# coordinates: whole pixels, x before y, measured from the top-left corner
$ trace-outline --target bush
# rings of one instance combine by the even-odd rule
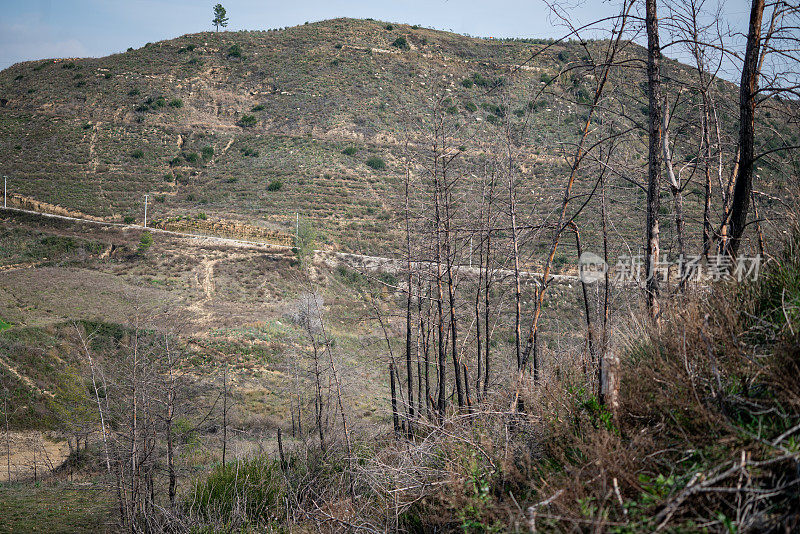
[[[183,103],[181,99],[179,98],[175,98],[169,102],[169,106],[175,108],[181,108],[183,107]]]
[[[135,218],[133,216],[127,215],[123,217],[123,220],[124,224],[132,224],[135,222]]]
[[[128,92],[128,96],[136,96],[140,95],[140,90],[137,88],[133,88]]]
[[[241,149],[241,153],[243,156],[252,157],[257,157],[260,155],[259,151],[248,147],[246,147]]]
[[[384,27],[387,31],[392,31],[394,28],[392,24],[389,24]]]
[[[207,220],[207,216],[204,212],[200,212],[196,215],[196,219],[203,220]]]
[[[201,149],[202,158],[207,160],[212,158],[214,154],[214,148],[210,146],[206,146]]]
[[[461,85],[466,88],[472,88],[474,84],[473,80],[466,78],[461,81]]]
[[[243,115],[239,121],[239,125],[243,127],[250,127],[254,126],[257,122],[257,118],[255,116],[251,115]]]
[[[266,107],[262,104],[258,104],[254,106],[251,109],[252,112],[256,112],[263,111],[265,108]]]
[[[279,191],[283,186],[283,182],[279,179],[274,179],[268,184],[267,189],[269,191]]]
[[[398,48],[405,50],[408,50],[410,47],[405,37],[401,36],[400,35],[392,44],[392,46]]]
[[[190,152],[192,153],[187,153],[183,155],[183,158],[189,163],[193,164],[198,162],[200,158],[198,154],[194,152]]]
[[[468,111],[473,113],[477,111],[478,108],[477,105],[472,102],[468,102],[464,104],[464,108]]]
[[[376,170],[386,170],[386,165],[384,160],[378,157],[371,157],[366,161],[366,165]]]
[[[186,503],[189,513],[212,523],[221,522],[229,526],[242,524],[257,525],[265,525],[282,516],[284,507],[284,481],[278,461],[272,460],[265,456],[219,465],[204,479],[196,483],[193,489],[187,497]]]
[[[346,147],[342,152],[344,154],[350,156],[352,156],[356,154],[358,150],[356,147]]]
[[[229,58],[241,58],[242,56],[242,52],[241,48],[238,44],[234,44],[228,49],[228,53],[227,53]]]
[[[146,231],[141,234],[140,242],[138,248],[138,253],[142,254],[146,253],[151,246],[153,242],[153,238],[151,232]]]
[[[144,155],[144,151],[141,149],[136,149],[130,153],[130,157],[134,158],[135,159],[141,159]]]

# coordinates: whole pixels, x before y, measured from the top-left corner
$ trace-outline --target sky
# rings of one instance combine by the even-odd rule
[[[83,0],[0,0],[0,70],[24,60],[64,57],[99,57],[185,34],[211,30],[212,9],[217,0],[127,0],[121,1]],[[476,36],[548,38],[560,38],[566,31],[550,15],[544,0],[282,0],[222,0],[230,18],[228,30],[260,30],[290,26],[338,17],[371,18],[393,22],[414,24]],[[569,11],[577,22],[589,22],[615,13],[618,2],[614,0],[560,0],[573,8]],[[723,4],[723,19],[737,30],[746,31],[749,9],[748,0],[725,0]]]

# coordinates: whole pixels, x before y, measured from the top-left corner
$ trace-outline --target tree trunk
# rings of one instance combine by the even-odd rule
[[[648,174],[645,257],[646,291],[646,301],[651,318],[656,318],[658,314],[658,303],[659,283],[656,269],[659,262],[660,251],[659,234],[660,182],[662,167],[662,140],[660,63],[661,55],[659,40],[656,0],[646,0],[646,18],[645,22],[648,39],[648,58],[647,69],[649,96],[649,141]]]
[[[765,0],[752,0],[749,28],[745,56],[740,85],[739,106],[740,110],[739,147],[740,152],[739,165],[733,192],[729,225],[729,240],[727,253],[733,257],[738,254],[747,219],[751,198],[754,169],[754,144],[756,99],[758,88],[761,29]]]

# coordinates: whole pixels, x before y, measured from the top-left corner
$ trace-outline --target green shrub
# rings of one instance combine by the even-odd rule
[[[447,108],[446,107],[446,112],[449,114],[456,114],[458,113],[458,109],[457,106],[454,105]]]
[[[254,126],[257,122],[257,118],[255,116],[251,115],[243,115],[239,121],[239,125],[243,127],[250,127]]]
[[[258,104],[254,106],[251,109],[252,112],[256,112],[263,111],[265,108],[266,107],[262,104]]]
[[[104,74],[104,78],[107,79],[111,79],[113,77],[113,73],[109,72],[107,72]]]
[[[201,149],[202,158],[207,160],[212,158],[214,154],[214,148],[210,146],[206,146]]]
[[[387,24],[384,28],[389,31],[392,31],[394,28],[392,24]]]
[[[393,41],[391,46],[405,50],[408,50],[410,47],[405,37],[401,36]]]
[[[196,219],[203,220],[207,220],[207,216],[204,212],[200,212],[196,215]]]
[[[169,106],[175,108],[182,108],[183,106],[183,101],[179,98],[175,98],[169,102]]]
[[[472,102],[468,102],[464,104],[464,107],[467,111],[475,113],[478,109],[477,105]]]
[[[366,165],[376,170],[386,170],[386,165],[384,160],[378,157],[371,157],[366,161]]]
[[[141,159],[144,155],[144,151],[141,149],[136,149],[130,153],[130,157],[134,158],[135,159]]]
[[[87,123],[83,123],[85,124],[81,127],[85,130],[87,130],[92,128],[92,124],[88,122]]]
[[[142,254],[146,253],[151,246],[153,242],[153,238],[150,232],[144,231],[141,236],[140,241],[138,248],[138,253]]]
[[[279,179],[274,179],[268,184],[267,189],[269,191],[279,191],[283,186],[283,182]]]
[[[259,151],[248,147],[246,147],[241,149],[241,152],[243,156],[253,157],[257,157],[260,155]]]
[[[198,154],[194,152],[190,152],[192,153],[187,153],[183,156],[185,160],[189,163],[193,164],[198,162],[200,158]]]
[[[133,88],[128,92],[128,96],[136,96],[140,95],[140,90],[137,88]]]
[[[466,78],[461,81],[461,85],[465,87],[466,88],[472,88],[474,84],[473,80]]]
[[[166,195],[162,195],[164,194],[160,195],[155,195],[154,198],[155,202],[162,203],[164,203],[166,200]]]
[[[220,521],[227,524],[241,523],[255,525],[264,525],[282,517],[284,508],[284,479],[277,461],[264,456],[216,466],[205,479],[198,481],[186,499],[186,506],[190,513],[210,522]]]
[[[238,44],[234,44],[228,49],[228,53],[227,54],[229,58],[241,58],[242,56],[242,52],[241,48]]]
[[[355,147],[349,146],[351,147],[347,147],[341,152],[346,155],[351,156],[355,155],[357,153],[358,149]]]
[[[135,218],[133,216],[127,215],[123,217],[123,220],[124,224],[132,224],[135,222]]]
[[[23,79],[24,79],[24,75],[20,74],[21,75],[17,75],[14,79],[15,81],[19,81]]]

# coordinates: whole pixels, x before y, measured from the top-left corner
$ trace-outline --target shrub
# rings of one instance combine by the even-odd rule
[[[248,147],[246,147],[241,149],[241,152],[243,156],[253,157],[257,157],[260,155],[259,151]]]
[[[130,157],[134,158],[135,159],[141,159],[144,155],[144,151],[141,149],[136,149],[130,153]]]
[[[251,109],[252,112],[256,112],[263,111],[265,108],[266,107],[262,104],[258,104],[254,106]]]
[[[392,46],[398,48],[405,50],[409,49],[410,48],[406,39],[402,36],[399,36],[392,44]]]
[[[282,516],[283,505],[285,497],[284,480],[278,461],[272,460],[264,455],[251,459],[218,465],[206,478],[196,483],[193,489],[187,497],[186,504],[191,514],[213,523],[220,521],[226,524],[237,524],[242,523],[256,525],[266,524]]]
[[[135,222],[135,218],[133,216],[127,215],[123,217],[123,220],[124,224],[132,224]]]
[[[283,182],[279,179],[274,179],[268,184],[267,189],[269,191],[279,191],[283,186]]]
[[[83,123],[85,124],[81,127],[85,130],[87,130],[92,128],[92,124],[88,122],[87,123]]]
[[[14,79],[15,81],[19,81],[23,79],[24,77],[24,75],[20,74],[21,75],[17,75]]]
[[[109,72],[107,72],[104,74],[104,78],[107,79],[111,79],[113,77],[113,73]]]
[[[371,157],[366,161],[366,165],[376,170],[386,170],[386,165],[384,160],[378,157]]]
[[[141,236],[140,241],[138,248],[138,253],[142,254],[146,253],[151,246],[153,242],[153,238],[150,232],[144,231]]]
[[[199,58],[195,57],[194,57],[187,61],[187,65],[197,65],[200,63]]]
[[[175,108],[181,108],[183,107],[183,103],[181,99],[179,98],[175,98],[169,102],[169,106]]]
[[[449,114],[457,114],[458,112],[457,106],[454,105],[447,108],[446,107],[446,112]]]
[[[210,146],[206,146],[201,149],[202,158],[207,160],[212,158],[214,154],[214,148]]]
[[[187,153],[183,155],[184,159],[189,163],[193,164],[198,162],[199,161],[199,157],[197,153],[193,152],[189,153]]]
[[[227,54],[229,58],[241,58],[242,56],[242,52],[241,47],[237,44],[233,44],[228,50]]]
[[[478,109],[476,104],[472,102],[468,102],[464,104],[464,108],[468,111],[474,113]]]
[[[158,195],[154,196],[154,198],[155,202],[162,203],[164,203],[166,200],[166,195],[165,195],[161,194],[163,195]]]
[[[345,148],[342,152],[344,154],[350,156],[352,156],[356,154],[358,149],[355,147],[350,146],[350,147]]]
[[[172,158],[169,163],[170,166],[174,166],[178,165],[182,162],[182,158],[179,156],[175,156],[177,157]]]
[[[392,31],[394,28],[392,24],[387,24],[385,27],[386,30],[388,31]]]
[[[461,85],[466,88],[472,88],[474,84],[473,80],[466,78],[461,81]]]
[[[203,220],[207,220],[207,216],[204,212],[200,212],[196,215],[196,219]]]
[[[255,116],[251,115],[243,115],[239,121],[239,125],[243,127],[250,127],[254,126],[257,122],[257,120]]]
[[[128,96],[136,96],[140,95],[140,90],[137,88],[133,88],[128,92]]]

